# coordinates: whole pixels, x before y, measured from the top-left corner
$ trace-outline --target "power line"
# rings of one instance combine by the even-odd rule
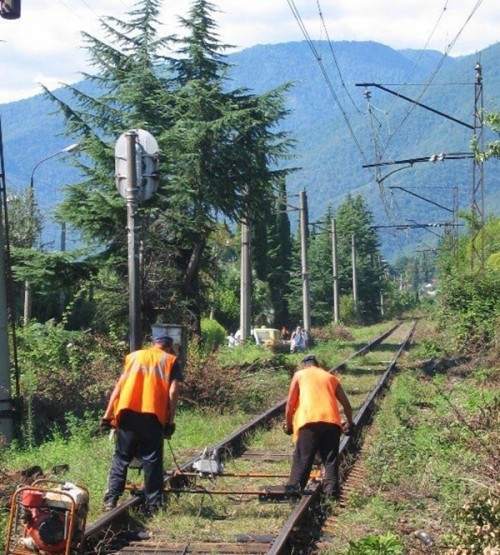
[[[421,60],[423,56],[423,52],[427,49],[440,23],[446,11],[448,6],[449,0],[446,0],[444,5],[440,12],[439,16],[428,37],[424,46],[416,60],[414,62],[413,67],[409,75],[411,75],[418,64]]]
[[[427,83],[413,83],[406,82],[402,83],[378,83],[379,85],[388,86],[426,86],[424,85],[431,86],[463,86],[474,85],[474,82],[444,82],[425,84]]]
[[[367,108],[369,117],[371,134],[375,157],[376,162],[380,162],[382,160],[381,156],[380,139],[380,131],[381,125],[375,117],[373,113],[371,102],[371,93],[367,88],[364,93],[367,103]],[[379,188],[379,192],[386,215],[390,218],[391,207],[387,200],[381,174],[381,170],[379,166],[376,166],[374,171],[375,179]],[[374,120],[378,122],[378,127],[374,125]]]
[[[409,71],[407,72],[405,80],[409,80],[423,56],[424,51],[426,51],[435,32],[436,31],[447,8],[449,0],[445,0],[445,4],[441,10],[439,16],[428,37],[423,48],[417,58],[413,62],[413,64]],[[389,115],[392,111],[396,103],[396,99],[394,99],[391,104],[388,111]]]
[[[99,19],[100,17],[97,13],[87,1],[88,0],[80,0],[83,5],[96,17]]]
[[[463,31],[481,5],[484,0],[477,0],[474,6],[464,22],[454,37],[447,46],[435,69],[430,76],[416,100],[420,101],[423,96],[442,67],[446,58],[447,58],[453,48],[461,35]],[[383,153],[385,153],[391,142],[395,136],[401,129],[404,124],[415,108],[416,104],[412,104],[406,112],[401,122],[391,134],[388,139],[384,147]]]
[[[343,117],[350,134],[363,160],[367,163],[367,158],[355,133],[348,117],[336,93],[332,83],[323,63],[321,56],[315,46],[306,28],[299,11],[295,4],[294,0],[287,0],[287,3],[307,43],[318,65],[329,90]]]
[[[329,46],[334,62],[338,72],[341,83],[343,87],[355,110],[360,114],[362,113],[349,92],[345,82],[334,50],[332,41],[331,41],[319,0],[317,0],[317,5],[318,11],[320,18]]]

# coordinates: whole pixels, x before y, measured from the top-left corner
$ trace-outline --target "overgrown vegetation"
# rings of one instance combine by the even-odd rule
[[[417,339],[426,339],[412,352],[409,367],[396,377],[376,419],[363,460],[367,478],[349,498],[346,509],[338,517],[337,539],[332,553],[392,553],[392,551],[377,551],[385,534],[394,540],[395,553],[422,551],[467,555],[494,553],[499,546],[498,525],[500,519],[498,481],[500,430],[498,385],[500,381],[500,367],[496,357],[469,360],[462,358],[454,360],[439,358],[440,353],[429,351],[435,332],[428,326],[426,332]],[[433,359],[422,364],[421,356],[433,355]]]
[[[495,262],[500,254],[500,218],[491,217],[481,231],[477,231],[475,224],[471,221],[471,231],[461,238],[456,246],[449,242],[444,243],[440,253],[439,270],[440,288],[438,316],[444,336],[448,337],[453,346],[463,352],[484,352],[491,348],[499,349],[498,331],[500,327],[500,267]]]

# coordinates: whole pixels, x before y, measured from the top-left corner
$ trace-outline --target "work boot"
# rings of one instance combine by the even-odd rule
[[[146,504],[141,507],[140,511],[142,515],[146,518],[151,518],[162,510],[162,505],[158,504]]]
[[[118,498],[108,498],[110,499],[105,499],[103,503],[103,511],[107,512],[112,510],[117,507]]]
[[[300,497],[302,492],[301,488],[299,484],[287,484],[285,485],[285,489],[286,495],[287,495],[291,497]]]
[[[324,485],[323,490],[325,497],[332,499],[338,499],[340,496],[340,490],[338,486],[333,486],[329,484]]]

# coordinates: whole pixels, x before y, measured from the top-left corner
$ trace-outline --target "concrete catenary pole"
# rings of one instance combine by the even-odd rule
[[[299,208],[300,220],[300,232],[301,254],[301,267],[302,281],[303,303],[303,327],[309,335],[311,328],[310,303],[310,291],[308,265],[307,252],[308,218],[308,212],[307,195],[305,191],[301,191],[299,196],[300,200]]]
[[[26,327],[31,319],[32,301],[32,293],[31,284],[28,279],[24,281],[24,293],[23,316],[23,325]],[[33,232],[34,227],[35,211],[34,186],[34,178],[32,173],[30,181],[30,186],[28,190],[29,198],[29,216],[30,220],[28,224],[29,228],[31,247],[34,247],[33,243],[35,238]]]
[[[353,232],[352,237],[352,284],[353,298],[354,308],[357,315],[358,313],[358,293],[357,272],[356,249],[356,242],[355,235]]]
[[[129,304],[129,342],[131,351],[137,350],[141,345],[142,340],[141,335],[140,293],[139,286],[139,260],[136,235],[137,229],[136,217],[138,203],[137,196],[137,178],[136,155],[136,146],[137,134],[133,131],[126,133],[127,141],[127,193],[126,197],[127,213],[128,257]]]
[[[337,245],[337,240],[336,221],[334,217],[331,220],[332,252],[332,257],[333,291],[333,320],[335,324],[339,324],[339,302],[338,279],[338,268]]]
[[[63,221],[61,224],[60,237],[60,251],[65,253],[66,249],[66,222]],[[61,315],[63,315],[65,307],[65,302],[66,302],[64,289],[59,292],[59,306]]]
[[[251,269],[250,246],[251,238],[249,221],[247,219],[241,223],[241,260],[240,283],[240,327],[241,341],[244,342],[249,338],[251,325]]]
[[[9,352],[8,329],[7,302],[6,289],[5,239],[2,210],[0,205],[0,443],[9,444],[13,436],[13,417],[10,378],[10,357]]]

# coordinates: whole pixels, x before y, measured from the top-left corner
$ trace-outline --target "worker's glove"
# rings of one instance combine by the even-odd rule
[[[345,435],[349,436],[353,434],[355,430],[355,426],[354,423],[350,423],[345,421],[343,422],[342,423],[342,431]]]
[[[175,432],[176,427],[175,424],[176,423],[167,423],[164,427],[164,436],[166,439],[170,439]]]
[[[284,422],[283,423],[283,429],[284,433],[288,435],[292,435],[293,433],[293,427],[289,426],[288,425],[286,421]]]
[[[101,418],[100,425],[99,423],[99,428],[102,433],[106,433],[113,428],[112,426],[111,419],[105,418]]]

